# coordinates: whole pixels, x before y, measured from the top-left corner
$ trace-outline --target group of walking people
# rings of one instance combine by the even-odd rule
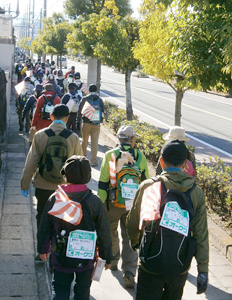
[[[119,143],[117,147],[106,152],[101,164],[97,195],[92,192],[87,186],[91,178],[91,168],[99,164],[97,154],[100,125],[104,116],[104,104],[97,91],[96,85],[90,84],[87,95],[72,81],[68,85],[68,91],[61,100],[57,95],[54,85],[50,82],[41,87],[41,84],[35,86],[37,99],[31,125],[36,130],[26,160],[21,179],[21,192],[27,198],[32,178],[37,202],[37,261],[45,261],[49,259],[53,270],[53,300],[69,300],[71,287],[74,280],[74,299],[89,300],[92,279],[101,259],[104,260],[105,269],[110,269],[112,273],[118,271],[120,258],[125,289],[135,288],[135,278],[138,267],[138,277],[136,293],[136,300],[181,300],[192,258],[196,258],[198,271],[197,282],[197,294],[205,292],[208,282],[208,268],[209,254],[207,220],[205,200],[203,192],[196,184],[196,164],[194,155],[187,148],[185,144],[188,140],[182,127],[174,126],[162,137],[166,140],[156,170],[156,177],[150,178],[146,157],[136,147],[136,133],[132,126],[122,125],[117,132]],[[89,136],[91,136],[91,151],[90,162],[87,158],[87,148]],[[118,226],[119,224],[122,241],[122,249],[120,249]],[[67,77],[74,74],[73,67]],[[82,141],[79,139],[82,131]]]

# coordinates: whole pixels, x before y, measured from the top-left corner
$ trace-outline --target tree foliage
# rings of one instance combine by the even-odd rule
[[[204,13],[200,14],[198,10],[186,5],[188,1],[171,1],[172,5],[167,8],[161,3],[157,4],[158,1],[152,0],[145,0],[141,12],[143,17],[140,27],[140,40],[137,44],[134,50],[135,55],[140,61],[146,72],[165,81],[176,91],[175,125],[180,125],[181,115],[181,104],[184,93],[187,89],[202,90],[212,89],[227,91],[231,89],[231,78],[222,71],[224,64],[223,57],[222,44],[219,37],[217,38],[215,34],[218,24],[218,18],[214,16],[215,9],[210,11],[210,4],[208,8],[208,17],[206,18]]]
[[[76,19],[81,16],[84,18],[88,19],[88,16],[93,13],[98,14],[100,14],[101,11],[104,7],[106,1],[107,3],[107,0],[66,0],[64,4],[65,11],[70,18],[75,19]],[[129,0],[115,0],[117,6],[119,10],[118,14],[123,17],[127,15],[132,13],[132,11]]]

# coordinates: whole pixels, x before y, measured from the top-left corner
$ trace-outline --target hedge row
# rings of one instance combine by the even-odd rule
[[[216,157],[214,159],[210,158],[210,163],[200,164],[197,165],[197,183],[203,190],[205,194],[208,206],[212,209],[217,210],[219,209],[226,218],[231,221],[230,225],[232,226],[232,219],[231,215],[232,207],[232,168],[224,165],[223,161]],[[133,117],[133,121],[126,121],[126,114],[125,110],[118,108],[118,106],[106,101],[105,104],[105,121],[109,127],[114,130],[115,135],[122,125],[131,125],[135,130],[137,135],[136,144],[137,149],[139,149],[153,165],[155,167],[156,167],[160,154],[162,148],[165,142],[162,138],[163,133],[148,123],[144,122],[139,122],[138,116],[134,115]],[[195,151],[194,147],[188,146],[191,151]]]

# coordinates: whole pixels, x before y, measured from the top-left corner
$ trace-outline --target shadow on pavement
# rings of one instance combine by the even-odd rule
[[[117,279],[119,283],[125,291],[126,291],[133,297],[135,295],[136,285],[135,285],[134,289],[127,289],[124,287],[124,283],[122,275],[122,272],[119,270],[115,271],[111,271],[112,275],[113,276]]]

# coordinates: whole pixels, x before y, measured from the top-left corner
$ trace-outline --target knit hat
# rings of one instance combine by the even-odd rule
[[[189,137],[188,139],[185,135],[185,129],[179,126],[174,126],[170,128],[169,132],[164,134],[163,137],[164,140],[168,140],[169,141],[178,139],[179,140],[185,142],[185,141],[189,141]]]
[[[65,164],[64,165],[61,170],[61,174],[65,176],[67,180],[68,183],[77,184],[86,184],[90,181],[91,177],[91,167],[89,161],[86,157],[82,156],[73,155],[73,156],[66,160]]]
[[[52,115],[56,118],[59,118],[57,119],[62,118],[68,116],[69,116],[69,109],[67,105],[63,104],[58,104],[56,105],[55,105],[52,111]]]
[[[68,89],[75,89],[76,90],[77,89],[77,85],[74,83],[72,82],[68,84]]]
[[[184,143],[183,142],[176,139],[168,142],[164,145],[161,151],[162,156],[165,162],[166,162],[174,166],[182,165],[187,158],[187,149]]]
[[[33,90],[38,92],[42,92],[43,88],[42,84],[36,84],[35,88]]]

